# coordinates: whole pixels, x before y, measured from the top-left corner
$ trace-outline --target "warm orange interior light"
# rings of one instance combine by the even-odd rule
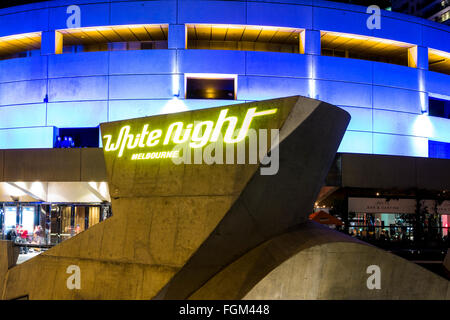
[[[430,48],[428,51],[429,59],[429,70],[431,71],[443,73],[449,75],[450,75],[450,53],[433,49]]]
[[[41,45],[41,32],[33,32],[31,33],[27,33],[8,36],[0,37],[0,57],[6,57],[23,52],[40,49]]]

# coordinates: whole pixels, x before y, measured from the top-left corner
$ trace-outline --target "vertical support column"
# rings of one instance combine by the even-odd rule
[[[41,39],[41,55],[57,54],[61,54],[62,52],[63,42],[63,38],[62,34],[56,31],[44,31],[46,32],[42,32]]]
[[[187,44],[187,34],[185,25],[169,25],[168,38],[168,49],[185,49]]]
[[[302,44],[300,46],[302,52],[300,53],[315,55],[320,55],[321,53],[321,36],[320,31],[316,30],[306,30],[302,32],[301,40]]]
[[[186,49],[187,45],[187,31],[185,25],[169,25],[168,36],[168,49],[175,49],[174,60],[172,63],[172,92],[175,99],[178,99],[179,97],[184,95],[184,77],[180,74],[178,66],[178,50],[182,50]]]
[[[321,35],[320,31],[316,30],[306,30],[301,33],[300,42],[300,53],[308,55],[307,59],[308,73],[309,80],[308,81],[308,92],[309,97],[315,99],[319,99],[319,95],[317,91],[316,84],[316,76],[315,72],[316,68],[316,64],[318,63],[318,58],[321,54]]]
[[[408,66],[411,67],[426,70],[428,70],[428,48],[421,46],[415,46],[413,47],[408,49]]]
[[[427,114],[429,111],[429,103],[428,94],[425,90],[425,73],[428,68],[428,48],[421,46],[415,46],[408,49],[408,66],[414,68],[418,68],[418,80],[420,95],[420,106],[422,114]]]

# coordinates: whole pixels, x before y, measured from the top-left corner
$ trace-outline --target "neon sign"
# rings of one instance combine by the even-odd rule
[[[140,133],[134,134],[130,133],[132,128],[128,125],[124,126],[120,129],[118,137],[114,144],[112,135],[104,135],[103,138],[106,139],[105,148],[106,152],[118,151],[118,157],[122,157],[125,150],[132,150],[138,148],[152,148],[161,145],[166,146],[171,143],[175,144],[179,144],[188,142],[191,148],[200,148],[204,146],[209,142],[217,142],[222,133],[222,130],[226,122],[228,125],[223,140],[226,143],[236,143],[245,139],[247,135],[253,119],[259,117],[270,115],[277,112],[276,108],[257,112],[255,107],[247,110],[245,117],[239,130],[235,132],[238,121],[237,116],[227,116],[229,109],[225,109],[221,110],[216,121],[197,121],[186,125],[180,121],[171,123],[165,132],[161,129],[149,130],[149,124],[144,125]],[[134,154],[131,160],[170,158],[178,157],[178,153],[172,152],[150,152],[146,153]]]
[[[177,150],[173,151],[167,151],[146,153],[133,154],[131,158],[131,160],[140,160],[157,159],[164,158],[162,159],[169,158],[176,158],[179,156],[179,152],[180,151]]]

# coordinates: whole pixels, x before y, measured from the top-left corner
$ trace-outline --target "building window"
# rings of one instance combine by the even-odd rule
[[[401,42],[365,36],[348,34],[333,32],[321,31],[321,54],[325,56],[330,56],[341,57],[365,60],[388,63],[400,65],[408,66],[408,50],[413,47],[413,45]]]
[[[55,245],[76,235],[98,223],[112,216],[110,204],[106,204],[51,204],[51,210],[48,218],[49,234],[47,244],[51,245]]]
[[[450,101],[448,100],[438,99],[429,97],[429,115],[431,116],[443,118],[450,119]]]
[[[349,233],[353,236],[369,242],[379,241],[402,242],[408,242],[413,240],[414,214],[400,214],[378,213],[349,213]]]
[[[202,49],[225,50],[259,51],[274,52],[301,53],[301,37],[302,29],[276,27],[254,26],[224,25],[215,25],[197,24],[195,25],[187,25],[187,49]]]
[[[446,12],[440,16],[439,21],[440,22],[442,23],[448,20],[449,18],[450,20],[450,11],[448,11]]]
[[[36,55],[40,55],[41,39],[41,32],[35,32],[33,33],[22,34],[3,37],[0,37],[0,60],[4,60],[18,58],[35,56]]]
[[[99,146],[99,127],[93,128],[60,128],[54,144],[54,148],[87,148],[85,147],[98,148]]]
[[[450,159],[450,143],[448,143],[436,141],[429,140],[428,143],[428,149],[429,155],[428,153],[429,158],[431,158]]]
[[[211,99],[232,100],[236,99],[236,76],[224,76],[218,77],[203,75],[185,75],[186,82],[185,89],[186,94],[185,99]]]
[[[48,248],[74,236],[100,222],[109,218],[112,214],[110,203],[91,203],[87,204],[77,203],[59,203],[55,204],[23,202],[9,203],[0,203],[0,222],[5,222],[0,224],[0,239],[14,241],[24,249],[39,247]],[[22,234],[21,241],[18,240],[21,225],[26,234]]]
[[[122,26],[113,26],[93,27],[69,29],[58,30],[57,33],[62,35],[60,46],[62,49],[58,50],[58,48],[56,53],[72,53],[83,52],[106,51],[136,50],[159,49],[168,49],[168,25],[124,25]]]
[[[445,52],[433,49],[429,49],[428,51],[429,69],[430,71],[437,72],[445,74],[450,75],[450,53]]]

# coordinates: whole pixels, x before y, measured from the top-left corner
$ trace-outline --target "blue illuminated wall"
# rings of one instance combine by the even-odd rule
[[[0,36],[38,31],[43,31],[43,47],[41,56],[0,61],[0,148],[45,148],[53,146],[54,127],[93,127],[103,122],[183,110],[189,110],[230,104],[230,101],[212,100],[184,100],[184,73],[220,73],[237,75],[237,103],[293,95],[303,95],[330,102],[348,111],[353,116],[339,150],[345,152],[429,157],[434,141],[450,144],[450,120],[422,115],[422,111],[427,109],[428,96],[450,99],[450,76],[429,71],[425,64],[418,68],[320,55],[320,30],[366,35],[418,45],[420,57],[425,58],[428,47],[450,53],[450,27],[402,14],[382,11],[381,30],[370,30],[365,26],[368,15],[362,7],[324,1],[298,0],[225,1],[185,0],[181,1],[59,0],[0,10]],[[164,50],[92,52],[54,55],[51,47],[54,30],[66,28],[67,6],[74,4],[81,6],[81,27],[126,24],[169,24],[169,48]],[[306,30],[305,54],[185,49],[185,26],[190,23],[260,25],[301,28]],[[179,99],[174,99],[174,92],[179,90]]]
[[[447,143],[429,140],[429,157],[432,158],[441,158],[450,159],[450,143]]]

